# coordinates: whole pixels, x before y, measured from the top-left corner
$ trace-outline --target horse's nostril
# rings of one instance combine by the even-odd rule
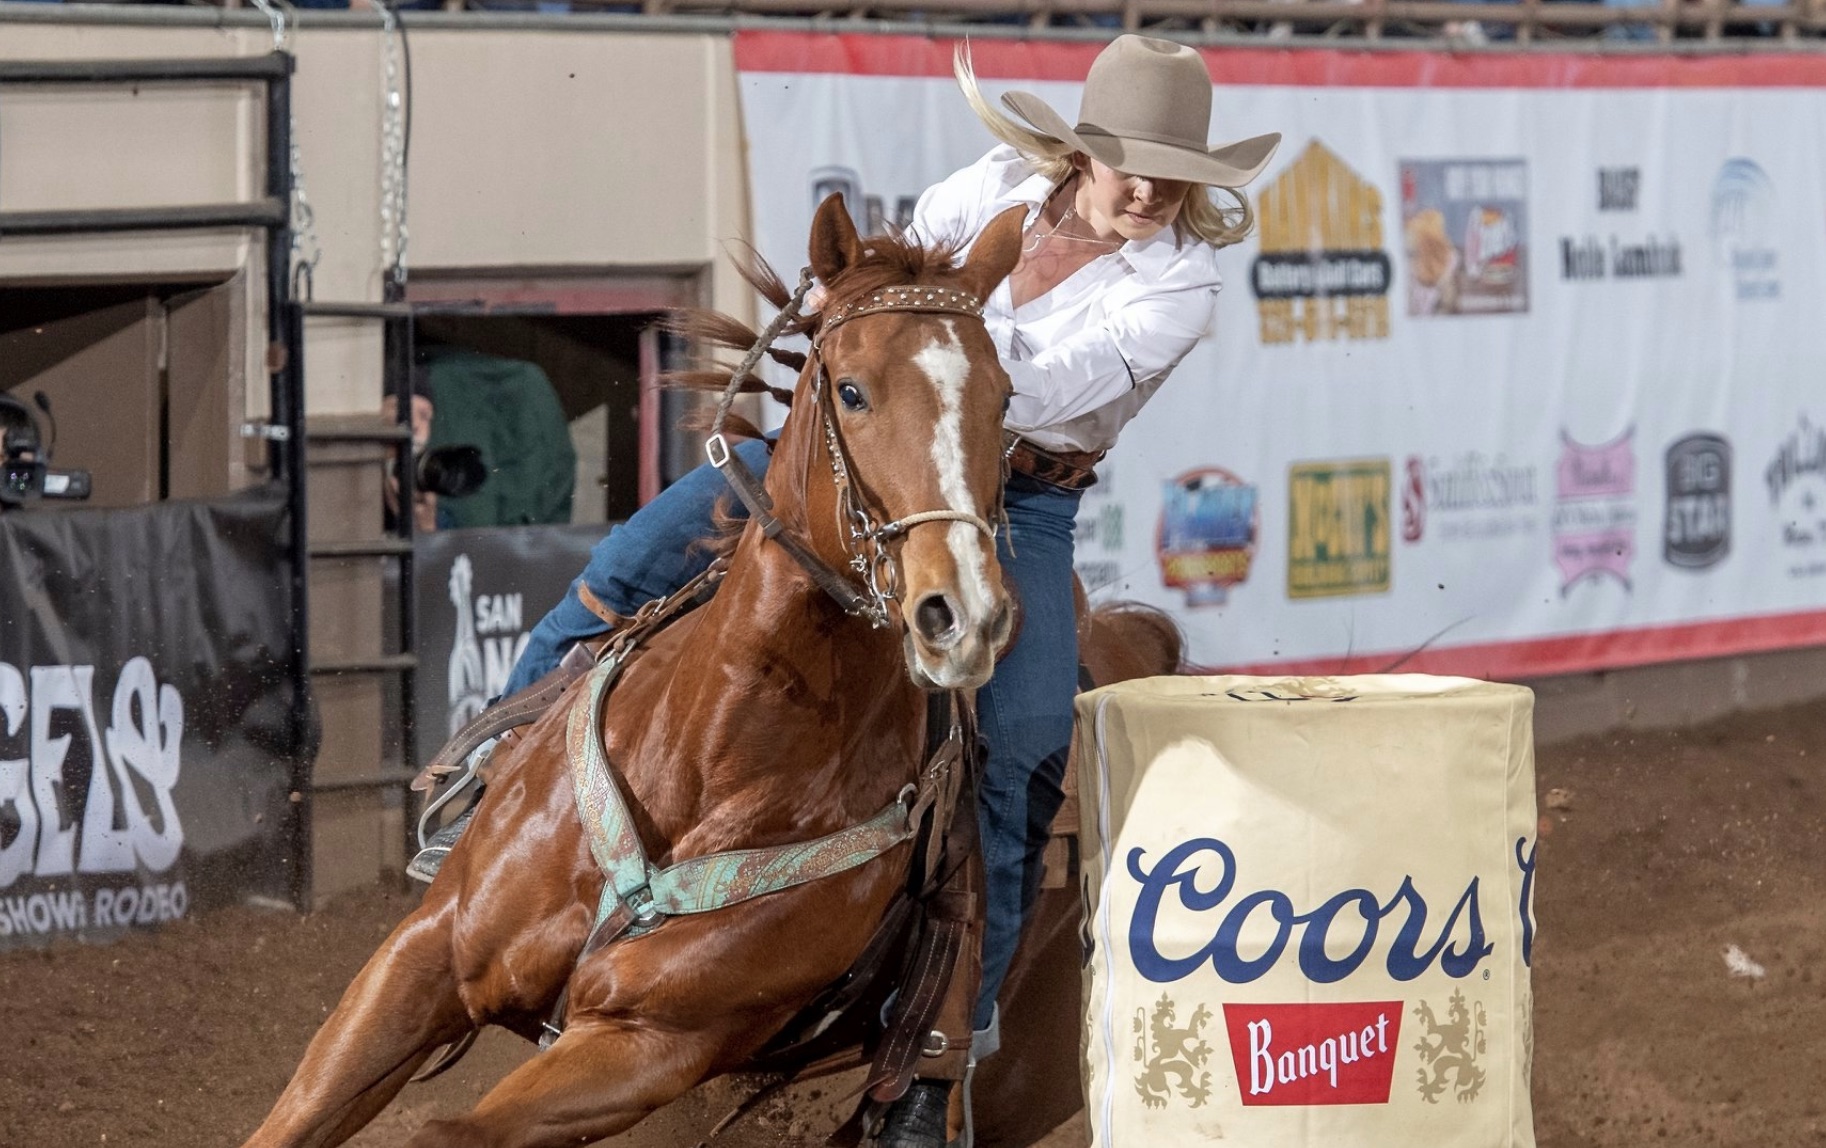
[[[941,594],[931,594],[920,601],[914,610],[914,624],[921,637],[930,644],[938,644],[955,635],[956,617],[947,599]]]

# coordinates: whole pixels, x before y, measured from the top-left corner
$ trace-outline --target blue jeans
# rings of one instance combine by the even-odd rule
[[[988,747],[978,804],[987,882],[982,988],[975,1018],[976,1028],[985,1028],[1039,887],[1040,861],[1051,821],[1062,803],[1062,782],[1071,735],[1078,662],[1072,590],[1073,526],[1081,495],[1014,475],[1006,492],[1009,531],[997,541],[999,558],[1022,603],[1023,617],[1017,638],[978,697],[979,724]],[[671,592],[707,567],[712,557],[698,542],[710,535],[713,508],[729,487],[715,469],[703,464],[675,483],[599,543],[569,596],[538,623],[508,680],[503,696],[520,691],[554,667],[574,642],[606,632],[606,625],[576,599],[577,582],[585,583],[606,606],[620,614],[631,614],[643,603]],[[734,448],[757,476],[763,475],[769,458],[766,444],[750,440]]]
[[[583,605],[576,592],[584,583],[608,609],[627,617],[647,602],[670,594],[708,567],[714,556],[702,542],[713,533],[712,514],[719,497],[730,495],[731,510],[740,517],[746,512],[721,474],[705,463],[688,472],[597,543],[582,574],[571,585],[569,593],[534,628],[503,689],[503,698],[521,691],[555,668],[573,643],[607,632],[606,624]],[[756,439],[737,443],[733,450],[758,477],[763,476],[770,457],[767,444]]]

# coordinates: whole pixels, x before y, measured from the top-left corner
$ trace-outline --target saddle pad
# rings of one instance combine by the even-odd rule
[[[1077,710],[1084,891],[1093,952],[1085,971],[1087,1104],[1095,1146],[1201,1146],[1217,1140],[1265,1148],[1349,1145],[1353,1148],[1532,1148],[1534,1137],[1530,1103],[1532,895],[1536,832],[1530,690],[1460,678],[1390,675],[1339,678],[1175,677],[1127,682],[1080,696]]]

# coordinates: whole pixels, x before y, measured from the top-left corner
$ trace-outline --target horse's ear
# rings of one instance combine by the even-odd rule
[[[962,269],[962,275],[972,291],[979,299],[986,299],[1012,271],[1020,259],[1025,207],[1010,207],[995,217],[984,229],[974,244]]]
[[[841,193],[832,193],[820,205],[816,212],[810,237],[809,256],[811,267],[820,281],[827,285],[846,269],[859,261],[862,255],[862,243],[847,210]]]

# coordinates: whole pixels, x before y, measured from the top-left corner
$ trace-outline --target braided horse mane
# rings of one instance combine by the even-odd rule
[[[826,284],[821,313],[834,313],[856,300],[889,287],[907,285],[956,286],[959,276],[954,264],[962,243],[946,242],[928,247],[901,233],[871,236],[862,240],[864,255],[832,284]],[[717,311],[687,308],[670,311],[660,325],[666,332],[682,337],[701,349],[721,348],[747,352],[761,337],[750,325]],[[792,293],[772,266],[749,245],[729,252],[737,273],[775,309],[786,307]],[[662,386],[721,393],[728,388],[737,364],[710,360],[661,375]],[[789,408],[793,398],[792,389],[771,385],[752,373],[739,384],[738,394],[767,394]],[[816,335],[822,315],[816,311],[798,316],[783,328],[781,336]],[[803,370],[808,357],[802,352],[770,346],[765,353],[774,361],[796,372]],[[726,419],[725,430],[733,437],[760,438],[760,430],[733,413]]]
[[[961,242],[944,242],[928,248],[900,232],[863,238],[863,257],[826,288],[821,310],[798,315],[781,329],[781,337],[816,335],[823,313],[833,313],[855,300],[888,287],[913,284],[953,286],[959,280],[955,263]],[[750,325],[723,313],[703,308],[681,308],[668,312],[660,324],[663,330],[684,339],[696,348],[700,360],[693,366],[660,374],[660,385],[683,390],[722,394],[727,390],[738,364],[714,359],[715,348],[747,352],[761,337]],[[785,308],[793,294],[776,271],[753,247],[745,244],[728,252],[737,273],[775,309]],[[747,519],[734,513],[734,496],[726,493],[713,511],[714,534],[696,544],[719,556],[727,556],[735,547]],[[770,384],[752,372],[737,386],[737,394],[766,394],[788,408],[792,405],[794,390]],[[723,431],[732,440],[762,438],[761,429],[732,411],[725,416]],[[795,372],[802,372],[808,360],[804,352],[769,346],[767,357]],[[686,430],[708,430],[712,417],[710,408],[700,407],[682,420]]]

